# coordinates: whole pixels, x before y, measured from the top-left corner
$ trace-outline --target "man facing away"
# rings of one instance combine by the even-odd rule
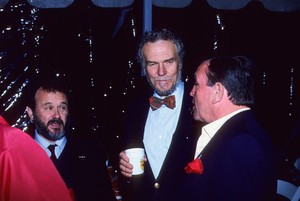
[[[64,182],[52,162],[41,147],[26,133],[17,128],[11,127],[1,115],[0,117],[0,192],[0,200],[3,201],[60,201],[72,201],[73,199]]]

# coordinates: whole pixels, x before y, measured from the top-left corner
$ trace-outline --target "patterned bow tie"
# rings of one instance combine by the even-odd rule
[[[163,104],[167,106],[168,108],[173,109],[175,106],[175,96],[173,95],[171,96],[169,96],[163,99],[158,98],[153,96],[149,99],[151,108],[153,111],[159,109]]]

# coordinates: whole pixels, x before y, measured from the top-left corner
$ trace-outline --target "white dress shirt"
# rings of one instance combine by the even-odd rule
[[[177,126],[178,121],[182,103],[184,88],[184,84],[181,80],[177,85],[176,90],[170,95],[175,95],[175,103],[176,105],[174,109],[171,109],[163,105],[158,109],[154,111],[149,107],[149,110],[144,132],[144,136],[143,141],[147,154],[147,158],[150,164],[153,173],[156,179],[158,176],[161,168],[164,161],[170,145],[172,140],[173,135]],[[161,98],[158,94],[154,93],[154,96]]]

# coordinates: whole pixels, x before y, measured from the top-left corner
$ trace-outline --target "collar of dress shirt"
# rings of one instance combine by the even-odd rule
[[[51,143],[39,134],[38,133],[36,130],[35,133],[34,139],[44,150],[48,150],[47,146],[48,147],[50,144],[54,144],[52,143]],[[66,144],[67,140],[65,136],[62,139],[55,141],[55,145],[56,143],[58,148],[59,148],[58,155],[58,157],[64,148]]]
[[[222,125],[229,119],[233,116],[243,111],[250,110],[250,108],[244,108],[237,110],[223,117],[208,124],[203,127],[203,128],[208,135],[212,138]]]
[[[204,148],[209,142],[220,128],[225,122],[233,116],[243,111],[250,110],[250,108],[243,108],[238,110],[237,110],[223,117],[208,124],[202,127],[201,134],[198,140],[196,148],[195,157],[197,157],[201,152]]]

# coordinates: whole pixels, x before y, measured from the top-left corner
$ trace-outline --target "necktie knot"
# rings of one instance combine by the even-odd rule
[[[51,153],[50,158],[54,163],[57,159],[56,155],[55,154],[55,147],[58,145],[54,144],[50,144],[47,148],[49,149]]]
[[[151,108],[153,111],[158,109],[163,105],[164,105],[171,109],[175,108],[175,97],[176,96],[172,95],[170,96],[169,96],[163,99],[158,98],[153,96],[149,99]]]

